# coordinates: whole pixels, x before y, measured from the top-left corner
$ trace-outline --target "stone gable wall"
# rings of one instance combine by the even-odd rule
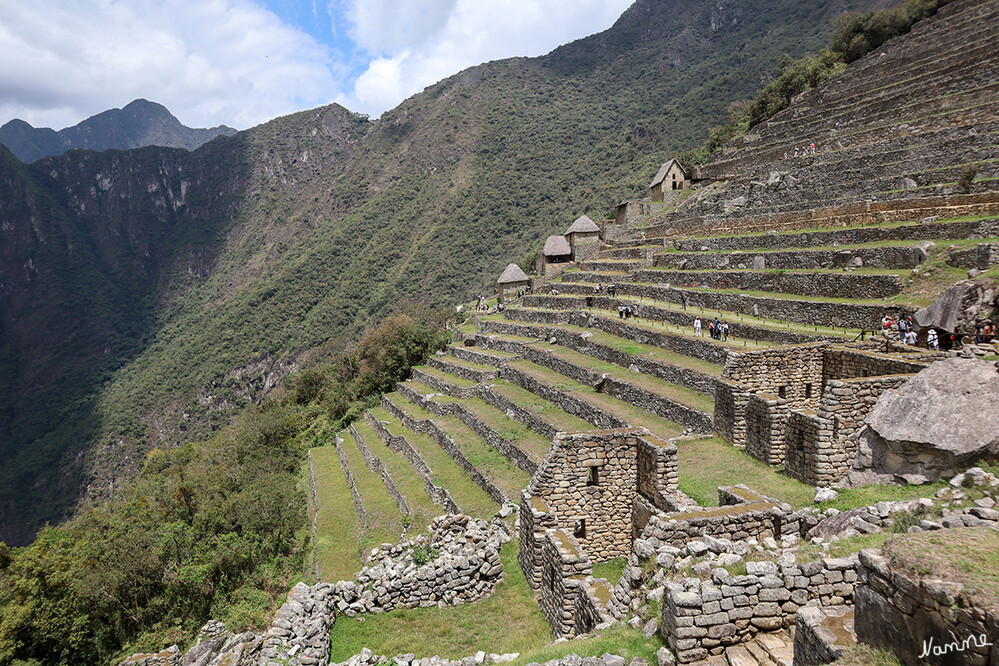
[[[539,605],[556,637],[570,637],[574,635],[576,622],[576,608],[586,577],[592,577],[592,566],[586,554],[575,539],[565,531],[558,529],[549,529],[543,535],[541,541],[541,583],[539,591]]]
[[[823,351],[820,344],[814,344],[738,352],[730,352],[726,360],[722,376],[738,385],[744,390],[780,396],[782,388],[784,393],[783,399],[793,406],[812,407],[817,404],[822,388]],[[810,394],[807,386],[811,385]]]

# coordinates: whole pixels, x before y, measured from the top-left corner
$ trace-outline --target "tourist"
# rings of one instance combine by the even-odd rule
[[[708,325],[709,337],[713,340],[715,336],[714,331],[714,322],[709,320]]]
[[[986,320],[985,324],[983,328],[982,342],[986,344],[991,343],[995,335],[995,326],[991,320]]]
[[[624,318],[624,306],[619,304],[618,308],[619,318]]]
[[[607,290],[610,297],[615,297],[616,295],[616,284],[612,283],[608,285]]]
[[[908,323],[905,318],[900,318],[898,325],[898,331],[900,342],[905,343],[906,337],[908,330]]]
[[[680,297],[682,308],[685,312],[687,308],[687,301],[686,296],[684,292],[680,292]]]
[[[695,317],[693,324],[694,332],[695,337],[701,337],[701,329],[702,325],[699,317]]]
[[[798,147],[795,147],[793,156],[794,158],[798,158],[799,156],[799,151]]]
[[[811,155],[815,155],[816,153],[816,146],[814,142],[810,145],[810,153]]]
[[[728,322],[722,322],[722,333],[724,338],[724,342],[728,342],[729,332],[730,328]]]
[[[984,335],[984,330],[985,326],[981,319],[976,319],[975,324],[975,340],[976,344],[982,344]]]
[[[719,340],[721,339],[721,330],[720,321],[715,317],[713,324],[714,339]]]
[[[930,328],[927,335],[927,348],[935,351],[939,351],[939,341],[937,333],[935,329]]]
[[[906,334],[904,344],[911,346],[915,346],[917,343],[917,335],[915,331],[910,328]]]

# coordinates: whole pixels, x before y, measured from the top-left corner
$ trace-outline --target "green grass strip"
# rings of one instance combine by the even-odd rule
[[[566,412],[556,405],[528,391],[505,380],[499,379],[492,384],[492,389],[499,395],[513,402],[523,409],[531,413],[557,430],[563,432],[576,432],[594,429],[592,425],[577,417]]]
[[[461,401],[464,407],[493,430],[501,437],[511,443],[526,454],[534,463],[540,463],[550,447],[550,440],[520,422],[510,418],[502,411],[488,404],[480,399],[476,398]]]
[[[517,501],[521,490],[526,487],[530,479],[528,474],[515,466],[504,456],[481,438],[467,426],[454,416],[437,416],[408,401],[402,395],[394,396],[393,402],[414,419],[430,419],[449,436],[472,465],[507,496],[512,501]]]
[[[434,483],[447,489],[459,507],[473,517],[488,519],[492,517],[498,509],[498,505],[473,481],[437,443],[426,434],[413,432],[389,415],[390,422],[388,428],[392,434],[404,436],[423,459],[431,470],[431,479]],[[398,392],[384,396],[404,410],[409,403]]]
[[[320,581],[333,582],[352,578],[362,567],[359,543],[362,533],[362,526],[334,446],[310,449],[318,508],[316,519],[316,538],[315,549]]]

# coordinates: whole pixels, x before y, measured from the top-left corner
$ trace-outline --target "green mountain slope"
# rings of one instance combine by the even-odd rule
[[[781,52],[796,56],[824,45],[832,16],[846,9],[881,6],[876,0],[815,3],[639,0],[610,30],[563,47],[542,58],[499,61],[474,67],[426,89],[371,123],[335,105],[297,114],[206,144],[195,152],[153,148],[125,152],[73,153],[22,166],[6,156],[0,178],[25,201],[2,208],[4,230],[34,242],[1,247],[0,364],[4,372],[0,452],[9,463],[0,474],[0,540],[25,542],[42,521],[56,518],[85,495],[106,495],[117,477],[134,473],[148,448],[204,436],[274,385],[307,349],[340,347],[357,338],[367,324],[414,300],[445,306],[488,288],[504,265],[580,214],[604,218],[618,201],[641,191],[658,164],[672,153],[699,142],[735,99],[748,97],[766,80]],[[51,284],[72,285],[53,297],[44,290]],[[41,246],[52,260],[38,264]]]

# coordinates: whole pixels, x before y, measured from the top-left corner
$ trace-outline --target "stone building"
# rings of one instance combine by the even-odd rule
[[[664,191],[687,189],[690,184],[686,171],[676,159],[672,159],[662,165],[656,174],[649,186],[650,197],[651,201],[662,201],[664,196]]]
[[[566,267],[560,264],[569,264],[572,260],[572,250],[569,241],[563,236],[550,236],[546,239],[541,253],[538,259],[538,274],[544,276],[556,275]]]
[[[643,428],[561,434],[556,437],[548,454],[521,495],[519,561],[531,586],[539,593],[541,607],[557,635],[575,635],[593,629],[585,617],[599,623],[610,598],[609,583],[593,580],[591,562],[601,562],[630,554],[635,536],[655,513],[674,509],[677,490],[677,471],[676,446],[658,439]]]
[[[875,343],[847,344],[814,343],[729,354],[716,390],[715,425],[718,433],[733,445],[744,448],[748,454],[770,465],[784,465],[788,474],[810,485],[829,486],[841,482],[849,473],[857,455],[858,437],[866,418],[883,392],[901,385],[935,358],[932,354],[875,352]]]
[[[598,256],[600,239],[599,237],[600,229],[588,216],[582,215],[573,222],[564,235],[569,241],[572,254],[572,260],[576,262]]]
[[[531,282],[529,277],[516,263],[509,263],[497,281],[499,297],[500,302],[503,302],[506,290],[515,291],[530,286]]]

